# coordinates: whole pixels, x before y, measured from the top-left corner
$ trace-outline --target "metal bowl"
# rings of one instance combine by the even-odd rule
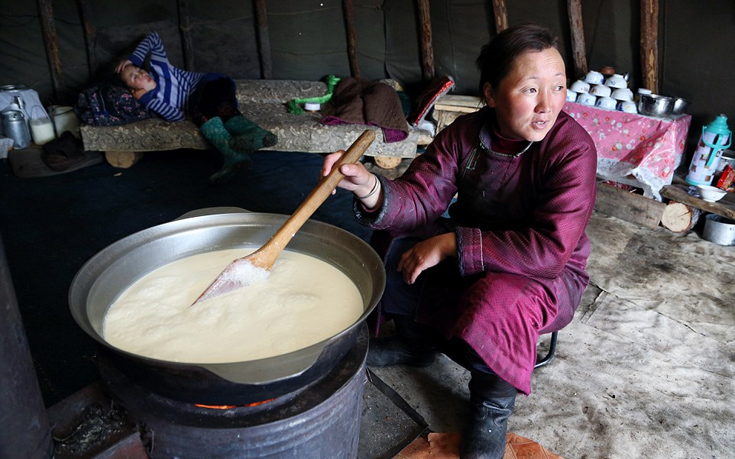
[[[689,105],[688,101],[680,97],[675,97],[671,112],[672,115],[680,115],[685,112]]]
[[[257,213],[252,212],[208,215],[182,219],[149,228],[117,241],[94,256],[80,269],[71,284],[69,299],[72,316],[79,326],[102,346],[101,351],[114,357],[120,369],[153,392],[181,401],[209,404],[244,404],[276,397],[304,386],[324,375],[340,360],[351,347],[367,317],[375,307],[383,292],[385,284],[385,273],[381,258],[369,245],[356,236],[340,228],[313,220],[307,221],[290,242],[289,249],[316,257],[343,271],[357,286],[363,297],[364,313],[355,323],[340,333],[304,349],[273,357],[240,362],[209,364],[187,364],[154,359],[124,351],[107,343],[102,334],[102,326],[107,309],[124,289],[141,276],[159,267],[186,256],[217,250],[264,244],[287,219],[285,215]]]
[[[638,112],[644,115],[658,117],[666,117],[671,114],[674,103],[674,99],[670,97],[653,94],[650,95],[640,94],[638,104]]]

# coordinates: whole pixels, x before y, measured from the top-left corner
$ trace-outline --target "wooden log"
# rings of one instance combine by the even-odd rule
[[[640,41],[642,74],[643,80],[643,86],[654,93],[658,93],[658,45],[657,47],[658,34],[659,0],[641,0],[641,34]]]
[[[272,79],[272,57],[269,36],[266,5],[265,0],[255,0],[254,4],[256,15],[257,34],[259,55],[261,72],[261,77],[264,79]]]
[[[135,164],[142,158],[143,154],[142,152],[128,151],[104,151],[106,161],[113,167],[118,168],[126,169],[131,167]]]
[[[394,169],[400,165],[402,161],[402,157],[382,156],[375,156],[373,159],[378,166],[384,169]]]
[[[509,27],[507,16],[507,11],[506,4],[505,0],[493,0],[493,5],[494,17],[495,21],[496,33],[501,32]]]
[[[435,75],[434,60],[432,38],[432,32],[429,0],[417,0],[420,28],[420,35],[423,80],[426,82],[432,81]]]
[[[346,26],[348,49],[348,54],[351,76],[359,80],[361,75],[357,54],[357,46],[356,29],[354,21],[354,9],[352,0],[343,0],[343,12]]]
[[[647,198],[598,181],[597,186],[597,193],[595,205],[595,210],[617,218],[649,228],[658,228],[666,204]]]
[[[58,37],[53,16],[53,9],[51,0],[37,0],[43,37],[54,90],[54,94],[58,98],[63,87],[63,72],[61,60],[59,54]]]
[[[179,20],[179,28],[181,36],[185,69],[191,71],[195,71],[195,67],[193,41],[191,35],[191,25],[188,1],[186,0],[178,0]]]
[[[568,9],[570,25],[572,50],[576,77],[578,78],[584,76],[588,72],[588,68],[586,56],[586,49],[582,13],[581,0],[568,0]]]
[[[675,233],[682,233],[690,231],[697,223],[701,215],[701,210],[672,200],[664,209],[661,219],[661,226]]]
[[[89,75],[91,76],[95,75],[98,69],[98,64],[94,47],[96,40],[96,29],[94,26],[94,14],[89,0],[78,0],[78,7],[82,23],[87,56],[87,62]]]

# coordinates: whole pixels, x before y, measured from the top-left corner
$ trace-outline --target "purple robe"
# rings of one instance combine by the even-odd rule
[[[585,265],[591,249],[585,231],[594,206],[596,191],[596,148],[588,133],[563,111],[543,141],[533,143],[528,150],[517,156],[497,154],[491,151],[489,128],[495,111],[486,107],[478,112],[460,117],[439,133],[425,153],[417,156],[403,176],[393,181],[382,178],[384,205],[373,213],[356,206],[357,217],[362,223],[393,237],[419,231],[437,235],[436,223],[456,196],[456,200],[449,209],[450,227],[456,233],[457,259],[449,261],[457,275],[447,275],[441,264],[422,273],[427,279],[419,304],[418,319],[442,330],[446,338],[460,338],[468,343],[494,372],[525,394],[529,394],[539,335],[561,329],[570,322],[589,280]]]

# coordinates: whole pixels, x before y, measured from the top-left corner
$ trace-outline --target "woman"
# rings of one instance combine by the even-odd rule
[[[224,162],[222,169],[209,178],[215,182],[223,182],[231,176],[237,166],[249,162],[248,153],[267,146],[276,145],[277,137],[244,117],[238,110],[235,81],[225,75],[214,73],[191,72],[174,67],[169,61],[161,39],[157,33],[153,32],[143,39],[129,58],[119,63],[115,70],[133,94],[146,108],[168,121],[181,121],[189,113],[203,136],[223,154]]]
[[[589,279],[585,270],[590,248],[585,232],[595,201],[596,150],[592,139],[582,127],[561,110],[566,100],[565,65],[558,50],[559,40],[547,29],[537,25],[520,25],[502,32],[483,48],[477,62],[481,72],[480,89],[487,106],[475,113],[462,116],[438,134],[426,152],[415,159],[403,176],[392,181],[369,173],[362,164],[340,166],[345,177],[339,186],[356,194],[355,212],[360,222],[377,230],[375,242],[387,235],[390,242],[384,250],[388,280],[378,313],[395,321],[397,336],[371,342],[367,364],[430,366],[439,347],[471,371],[470,389],[473,418],[462,440],[461,458],[501,458],[504,454],[508,418],[513,412],[516,393],[531,394],[530,380],[535,361],[538,335],[565,327],[571,320]],[[328,174],[341,152],[327,156],[321,173]],[[449,206],[448,218],[440,218]]]

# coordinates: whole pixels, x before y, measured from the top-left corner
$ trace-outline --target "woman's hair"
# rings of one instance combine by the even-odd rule
[[[539,52],[551,48],[559,50],[560,46],[560,39],[547,28],[536,24],[521,24],[507,29],[499,33],[487,44],[483,46],[480,54],[476,61],[477,66],[481,73],[480,80],[480,94],[483,94],[483,85],[488,82],[493,88],[497,88],[502,80],[508,75],[515,59],[526,52]]]

